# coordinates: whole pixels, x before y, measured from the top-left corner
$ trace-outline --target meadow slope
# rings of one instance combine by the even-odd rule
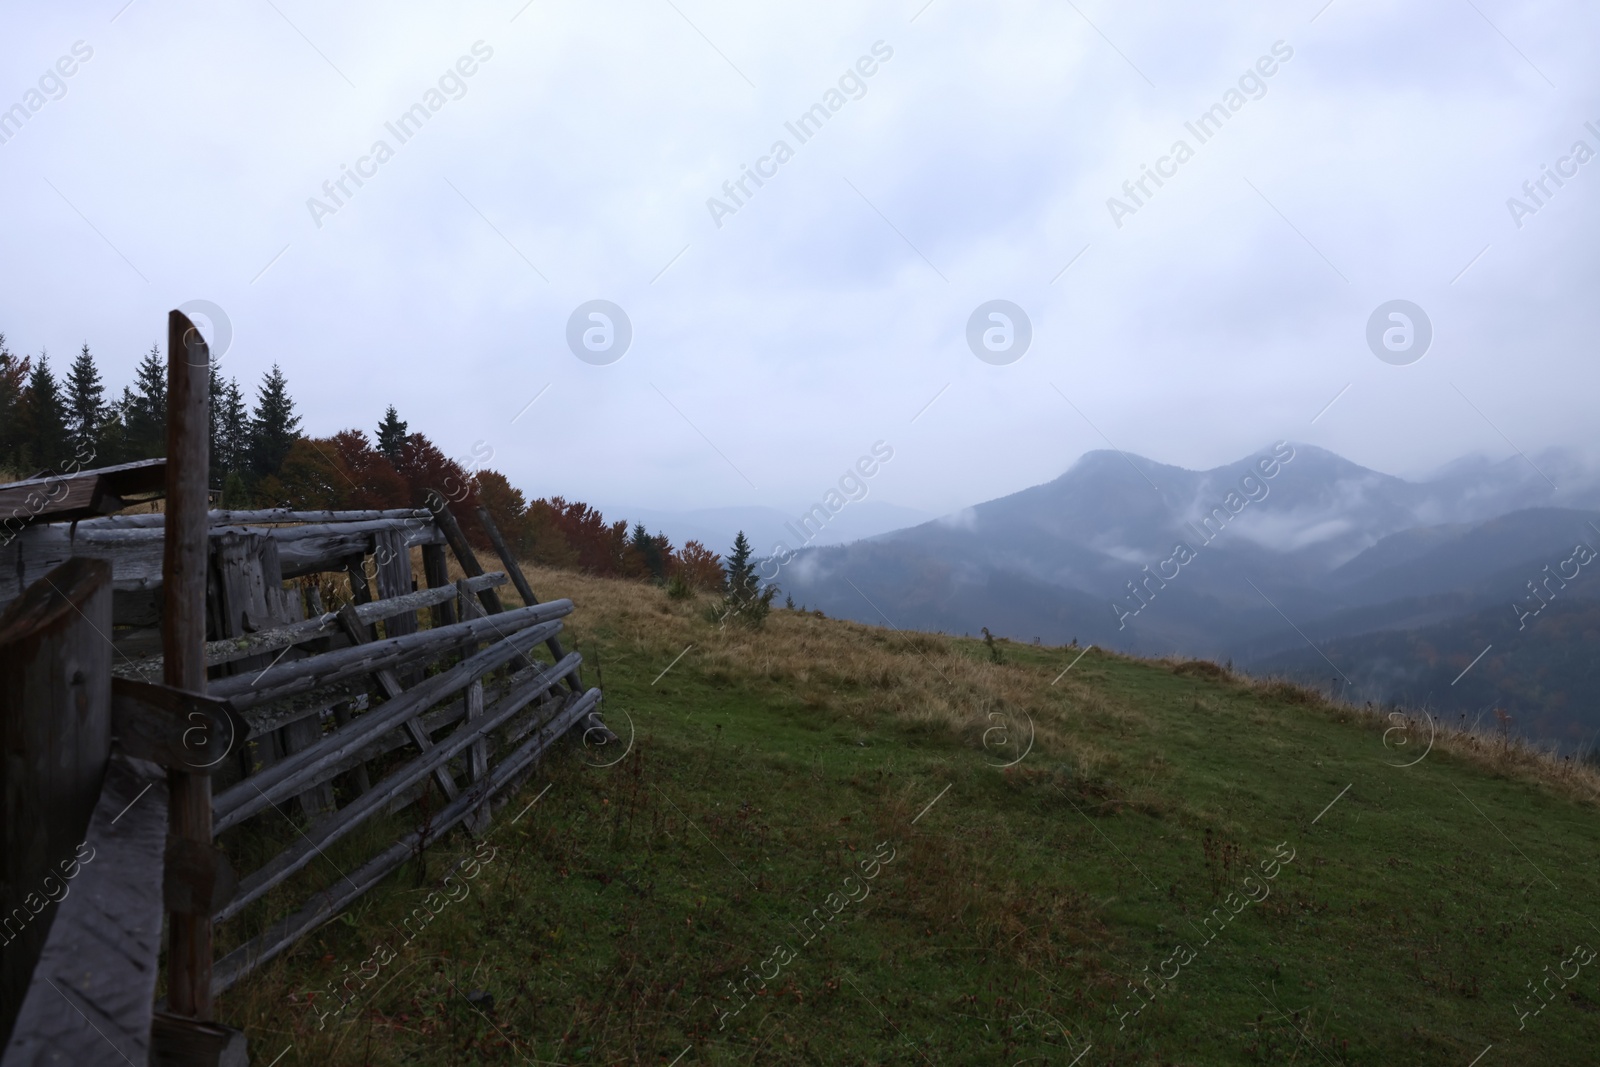
[[[1591,1062],[1600,1020],[1600,935],[1591,903],[1600,897],[1599,780],[1579,764],[1546,760],[1499,739],[1436,734],[1428,723],[1330,705],[1296,687],[1235,677],[1214,667],[1000,642],[998,664],[981,641],[895,631],[777,609],[759,632],[708,622],[705,601],[671,601],[656,587],[532,569],[536,590],[577,602],[567,641],[581,648],[619,746],[565,744],[497,815],[483,843],[459,837],[409,865],[360,905],[220,999],[220,1017],[248,1031],[255,1061],[288,1064],[1236,1064],[1569,1064]],[[464,857],[473,875],[415,936],[400,924]],[[362,840],[305,876],[327,883],[371,841]],[[332,998],[330,984],[371,970],[347,1005]]]

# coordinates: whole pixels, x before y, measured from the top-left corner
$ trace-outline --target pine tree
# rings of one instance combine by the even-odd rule
[[[19,452],[24,437],[21,417],[21,406],[24,384],[30,370],[30,360],[26,357],[17,358],[7,349],[4,336],[0,333],[0,468],[19,468],[23,465]]]
[[[127,459],[134,460],[164,456],[166,441],[166,387],[167,369],[157,346],[153,346],[136,368],[134,390],[124,390],[123,411]]]
[[[30,466],[63,472],[74,457],[69,437],[67,408],[58,382],[49,367],[47,354],[42,353],[29,378],[24,401],[24,422]]]
[[[258,478],[277,473],[294,442],[300,435],[298,429],[301,420],[294,412],[294,403],[288,392],[286,379],[278,365],[274,364],[259,387],[257,404],[252,414],[250,428],[250,469]]]
[[[67,395],[66,402],[69,439],[80,465],[87,467],[103,465],[105,461],[102,456],[102,427],[107,413],[104,385],[89,346],[85,343],[71,366],[67,380]]]
[[[398,459],[406,440],[408,424],[398,418],[397,410],[393,405],[389,405],[377,430],[376,437],[376,448],[392,463]]]
[[[249,413],[240,387],[236,378],[230,378],[219,399],[214,399],[213,411],[218,423],[216,452],[213,457],[214,464],[221,464],[214,479],[226,489],[230,479],[236,477],[242,480],[238,490],[243,493],[242,479],[249,460],[250,430]]]
[[[225,396],[225,387],[215,362],[210,362],[208,387],[209,455],[209,475],[213,488],[220,487],[227,471],[223,433],[222,407]]]
[[[762,590],[752,557],[754,551],[741,529],[737,535],[726,565],[727,577],[727,588],[722,607],[721,617],[724,621],[731,617],[747,626],[758,627],[762,625],[779,590],[777,584],[769,584]]]

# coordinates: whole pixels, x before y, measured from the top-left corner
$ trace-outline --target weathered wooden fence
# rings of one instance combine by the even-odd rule
[[[175,312],[169,331],[171,416],[166,513],[91,517],[118,497],[89,471],[61,507],[38,507],[0,545],[0,664],[0,783],[6,805],[0,871],[0,1035],[5,1065],[55,1062],[216,1063],[238,1054],[239,1038],[211,1022],[211,999],[343,909],[407,860],[459,825],[483,833],[499,796],[519,784],[549,747],[575,727],[612,738],[598,717],[600,691],[582,686],[579,657],[559,639],[570,601],[538,601],[485,512],[478,517],[506,570],[486,573],[441,496],[427,509],[372,511],[205,511],[204,408],[187,389],[193,375],[204,376],[208,357],[185,318]],[[324,890],[301,872],[372,819],[424,799],[426,816]],[[282,834],[285,819],[295,823],[288,845],[254,870],[234,872],[227,847],[240,835]],[[247,917],[255,934],[215,959],[212,928]],[[154,1002],[162,911],[167,913],[167,1002],[159,1012]],[[508,609],[498,591],[510,580],[525,603]],[[348,597],[335,608],[325,595],[348,582]],[[70,890],[49,901],[70,863]],[[298,902],[266,912],[268,898]],[[450,579],[451,555],[465,577]]]

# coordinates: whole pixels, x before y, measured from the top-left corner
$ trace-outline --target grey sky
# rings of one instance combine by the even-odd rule
[[[454,456],[485,440],[498,466],[526,491],[668,509],[809,502],[880,438],[894,447],[872,499],[943,512],[1053,478],[1084,451],[1108,445],[1195,468],[1229,461],[1280,437],[1322,445],[1379,470],[1416,475],[1464,453],[1585,447],[1596,393],[1594,227],[1600,195],[1600,160],[1585,163],[1517,227],[1506,202],[1583,140],[1600,152],[1594,49],[1600,10],[1575,2],[1313,0],[1290,3],[815,3],[774,9],[701,0],[468,4],[410,12],[276,0],[233,6],[113,2],[0,12],[0,109],[20,102],[79,40],[94,51],[0,148],[7,239],[0,263],[0,326],[15,351],[49,351],[60,367],[86,339],[119,389],[173,306],[203,298],[226,308],[235,334],[224,368],[252,385],[274,360],[283,365],[311,433],[374,425],[388,402]],[[1365,345],[1368,315],[1395,297],[1417,302],[1434,324],[1431,350],[1409,367],[1381,363]],[[967,316],[996,297],[1020,304],[1034,326],[1027,355],[1006,367],[981,363],[966,346]],[[634,337],[624,358],[603,367],[577,360],[564,340],[571,311],[597,297],[626,309]],[[893,53],[805,144],[786,129],[880,42]],[[1187,128],[1280,41],[1292,52],[1204,145]],[[1118,228],[1106,203],[1182,139],[1194,153]],[[783,139],[794,153],[718,227],[706,202]],[[394,152],[318,226],[306,203],[383,140]],[[445,77],[442,104],[404,144],[387,128]]]

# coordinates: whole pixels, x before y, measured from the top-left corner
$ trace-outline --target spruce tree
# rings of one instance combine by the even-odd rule
[[[230,477],[242,479],[248,466],[250,439],[249,413],[240,387],[236,378],[230,378],[219,399],[214,402],[214,409],[218,422],[218,451],[214,458],[221,465],[215,480],[226,489]]]
[[[250,467],[255,477],[266,477],[277,472],[288,454],[291,445],[300,436],[298,429],[301,420],[294,412],[294,403],[288,392],[286,379],[278,365],[274,364],[259,387],[257,403],[252,413],[250,429]]]
[[[210,362],[209,367],[208,396],[209,447],[209,474],[212,487],[219,488],[226,473],[225,443],[223,439],[222,407],[225,394],[225,387],[215,362]]]
[[[166,434],[166,399],[167,369],[157,346],[153,346],[136,368],[134,390],[124,392],[124,418],[127,459],[132,460],[161,457],[165,454]]]
[[[30,466],[61,472],[73,458],[73,451],[69,436],[67,407],[60,386],[49,367],[47,354],[42,353],[29,378],[24,402],[25,426]]]
[[[753,549],[741,529],[737,535],[726,565],[727,577],[727,590],[724,598],[722,616],[724,621],[730,617],[748,626],[759,628],[767,616],[772,601],[779,591],[777,584],[770,584],[763,590],[752,559]]]
[[[19,449],[24,439],[21,415],[22,390],[30,368],[28,357],[15,357],[7,348],[4,335],[0,333],[0,468],[20,468],[22,464]]]
[[[66,401],[69,438],[76,457],[83,467],[106,465],[102,452],[102,426],[107,413],[104,385],[89,346],[85,343],[71,366],[67,380],[67,397]]]
[[[376,448],[393,463],[398,459],[407,437],[407,423],[398,418],[397,410],[393,405],[389,405],[376,432]]]

